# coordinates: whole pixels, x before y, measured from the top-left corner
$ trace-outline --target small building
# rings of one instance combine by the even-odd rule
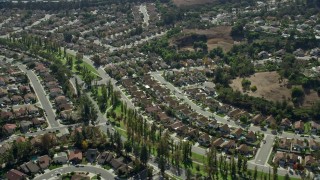
[[[255,133],[253,131],[249,131],[246,136],[246,140],[249,142],[256,142],[257,138]]]
[[[32,125],[32,122],[24,120],[20,122],[20,128],[21,132],[25,133],[29,131],[29,129]]]
[[[98,157],[99,153],[97,149],[88,149],[86,153],[86,157],[87,161],[91,163],[95,161],[96,161],[97,157]]]
[[[22,172],[15,169],[12,169],[6,173],[6,178],[9,180],[23,180],[27,179],[27,175],[23,173]]]
[[[292,123],[291,122],[288,118],[285,118],[281,120],[280,126],[282,130],[287,130],[291,128],[292,127]]]
[[[83,157],[82,152],[79,150],[72,150],[69,152],[69,156],[68,160],[73,163],[76,164],[81,162]]]
[[[304,133],[304,122],[301,120],[297,121],[294,123],[294,129],[296,133]]]
[[[53,162],[61,164],[66,164],[68,160],[68,158],[67,153],[63,152],[62,152],[55,154],[53,158]]]
[[[43,170],[48,168],[52,160],[51,159],[48,155],[43,155],[45,156],[38,157],[38,163],[41,169],[43,169]]]
[[[211,145],[210,144],[211,138],[210,137],[207,133],[203,133],[198,139],[199,144],[205,146]]]
[[[231,135],[236,139],[240,138],[242,136],[243,130],[242,128],[238,128],[236,129],[231,132]]]
[[[237,149],[240,154],[245,155],[251,154],[252,152],[249,147],[245,144],[241,144]]]
[[[13,134],[15,131],[17,127],[15,124],[5,124],[3,127],[4,132],[8,134]]]

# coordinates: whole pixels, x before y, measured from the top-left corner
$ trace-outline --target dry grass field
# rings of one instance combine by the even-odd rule
[[[251,86],[255,86],[257,87],[257,91],[253,92],[251,91],[243,92],[241,82],[243,78],[238,78],[234,79],[230,85],[234,90],[238,90],[243,93],[245,93],[251,96],[258,97],[263,97],[268,100],[273,101],[281,101],[285,99],[289,101],[291,101],[291,87],[287,87],[287,82],[285,79],[283,82],[279,83],[279,77],[280,77],[277,72],[259,72],[247,78],[247,79],[251,81]],[[310,106],[315,102],[320,99],[316,92],[312,90],[309,92],[305,92],[306,95],[303,104],[303,106]]]
[[[175,4],[180,7],[183,6],[187,6],[200,5],[212,3],[216,2],[216,0],[173,0],[174,4]]]
[[[231,30],[231,26],[218,26],[220,27],[216,27],[209,29],[204,30],[200,29],[187,29],[183,30],[183,33],[187,35],[187,34],[191,34],[193,33],[206,36],[208,40],[207,43],[208,49],[209,51],[219,46],[225,51],[229,51],[232,47],[234,43],[234,41],[230,35]],[[186,46],[180,49],[184,50],[193,50],[192,46]]]

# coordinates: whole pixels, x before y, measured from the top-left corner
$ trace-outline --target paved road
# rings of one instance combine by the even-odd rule
[[[264,139],[267,142],[265,143],[260,143],[262,144],[258,151],[254,160],[253,163],[261,165],[267,165],[267,162],[271,154],[270,146],[272,149],[274,142],[275,136],[271,135],[266,135]]]
[[[52,178],[57,179],[59,179],[57,174],[64,174],[74,172],[89,172],[95,174],[100,174],[103,179],[107,180],[111,180],[117,177],[110,172],[109,172],[105,169],[99,167],[93,166],[89,166],[83,165],[85,166],[79,167],[71,166],[58,168],[44,174],[39,175],[34,178],[34,180],[44,180]]]
[[[46,114],[46,119],[48,120],[49,126],[54,128],[60,126],[58,122],[55,119],[56,116],[54,112],[50,102],[47,97],[45,91],[36,75],[35,75],[33,71],[29,70],[26,69],[25,66],[22,65],[18,65],[18,66],[22,71],[26,73],[38,98],[38,99],[40,102],[43,109],[45,110]]]

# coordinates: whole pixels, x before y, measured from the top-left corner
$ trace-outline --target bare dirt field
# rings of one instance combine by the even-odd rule
[[[287,87],[287,80],[283,80],[280,84],[279,81],[279,77],[280,77],[277,72],[259,72],[247,78],[247,79],[251,81],[251,86],[256,86],[258,91],[254,92],[250,91],[245,92],[247,94],[251,96],[258,97],[263,97],[268,100],[273,101],[280,101],[280,102],[285,99],[289,102],[290,100],[291,102],[291,88]],[[309,92],[305,92],[305,99],[303,105],[304,106],[310,106],[315,102],[320,99],[316,92],[312,90]],[[243,91],[241,82],[243,78],[235,78],[230,85],[234,90],[238,90],[243,93],[244,93]]]
[[[191,34],[194,33],[200,35],[204,35],[206,36],[208,40],[207,43],[208,49],[209,51],[219,46],[225,51],[229,51],[232,47],[234,43],[234,41],[230,35],[231,30],[231,26],[218,26],[220,27],[216,27],[209,29],[205,30],[199,29],[186,29],[182,31],[187,35],[187,34]],[[187,46],[181,49],[185,50],[188,49],[188,50],[192,49],[192,46]]]
[[[186,6],[199,5],[212,3],[217,1],[215,0],[173,0],[174,4],[175,4],[180,7],[181,6]]]

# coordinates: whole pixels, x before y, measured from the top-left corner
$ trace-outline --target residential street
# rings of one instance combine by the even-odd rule
[[[18,66],[22,71],[26,73],[31,83],[37,97],[40,102],[42,107],[46,113],[46,118],[49,124],[49,127],[59,127],[59,123],[57,122],[55,118],[56,116],[54,112],[50,102],[46,95],[45,91],[38,78],[33,71],[29,70],[26,69],[25,66],[21,65],[18,65]]]
[[[78,167],[72,166],[63,167],[55,169],[44,174],[39,175],[34,178],[34,180],[42,180],[47,179],[47,180],[51,178],[58,179],[58,174],[62,175],[63,174],[74,172],[89,172],[95,174],[100,174],[102,179],[109,180],[113,179],[116,177],[111,173],[109,172],[105,169],[95,166],[92,166],[82,165]]]
[[[261,143],[261,147],[259,148],[255,158],[253,162],[253,163],[263,165],[267,165],[267,162],[270,156],[271,152],[270,146],[272,149],[275,137],[276,136],[270,135],[266,135],[264,139],[267,142],[265,143]]]

